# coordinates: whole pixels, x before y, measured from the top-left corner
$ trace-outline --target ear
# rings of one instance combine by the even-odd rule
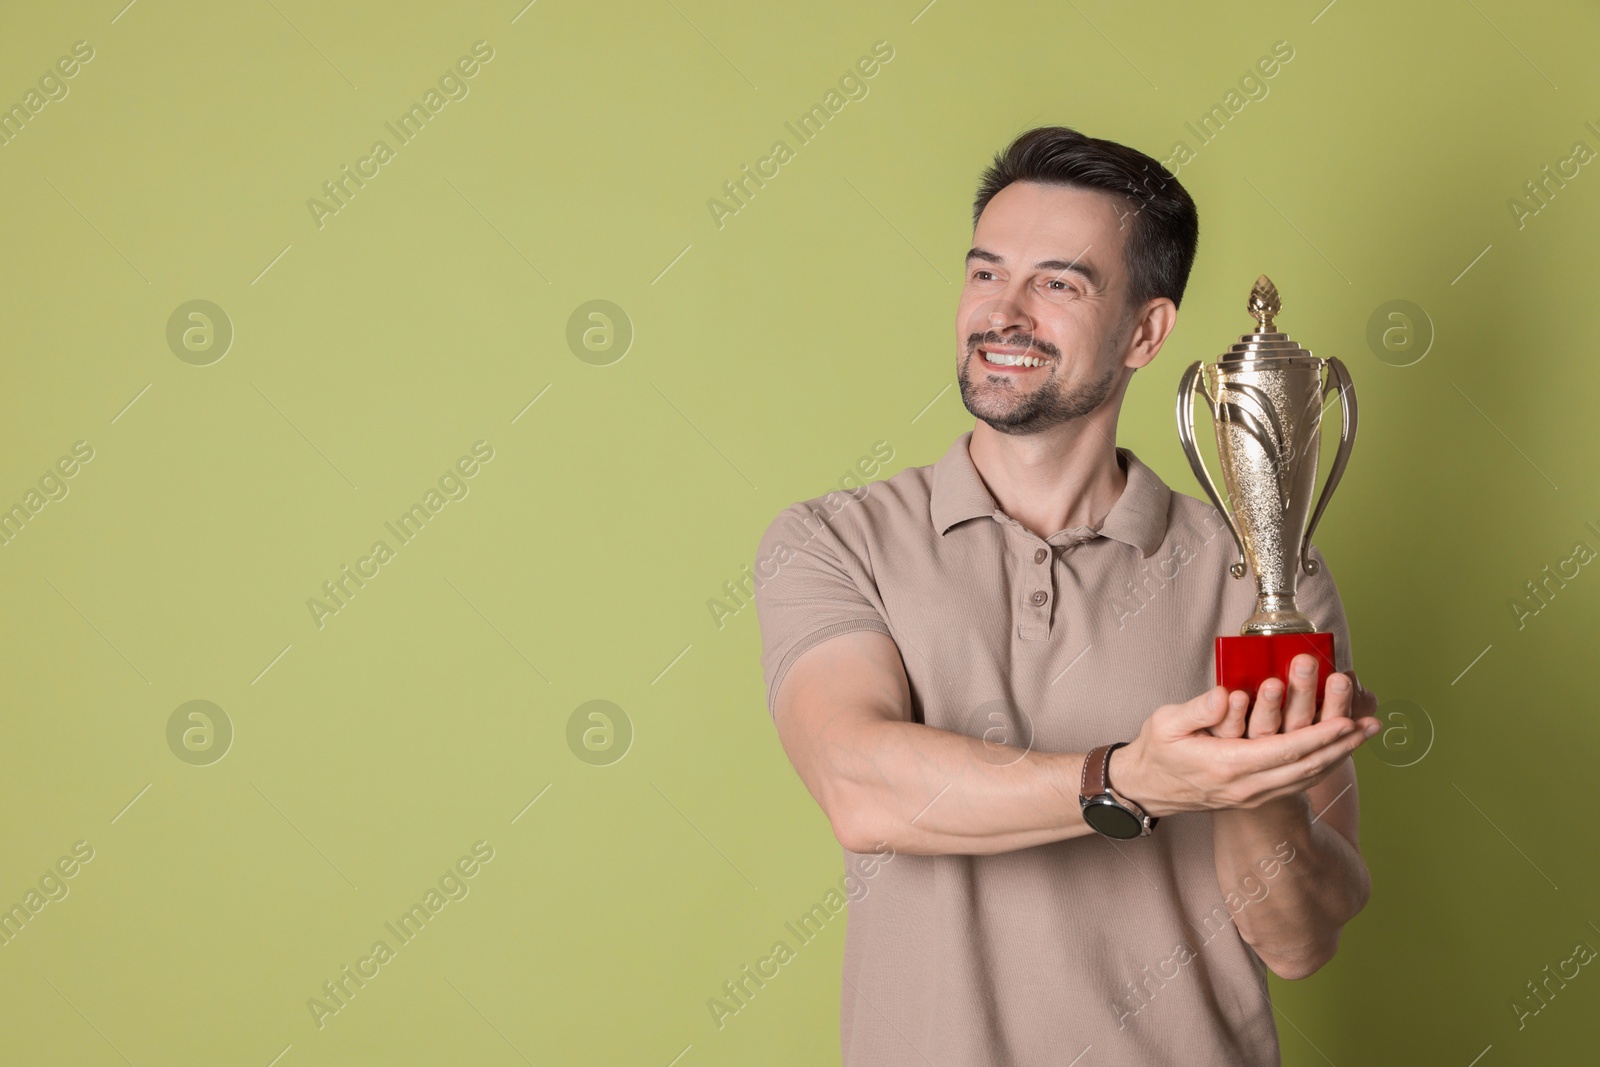
[[[1125,350],[1124,365],[1133,369],[1142,368],[1155,358],[1176,323],[1177,307],[1169,298],[1159,297],[1148,301],[1136,312]]]

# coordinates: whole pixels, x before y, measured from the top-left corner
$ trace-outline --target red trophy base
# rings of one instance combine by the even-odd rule
[[[1291,661],[1297,655],[1310,652],[1317,658],[1316,706],[1320,709],[1327,676],[1335,671],[1334,635],[1330,632],[1312,632],[1266,635],[1220,636],[1215,639],[1216,680],[1230,691],[1236,689],[1246,691],[1253,703],[1261,683],[1271,677],[1286,682]]]

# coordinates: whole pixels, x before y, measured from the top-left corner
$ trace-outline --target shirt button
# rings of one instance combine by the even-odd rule
[[[1039,548],[1036,552],[1034,558],[1036,563],[1044,563],[1049,554],[1048,550],[1044,548]]]
[[[1042,590],[1033,593],[1031,598],[1034,605],[1042,605],[1048,600],[1048,593]]]

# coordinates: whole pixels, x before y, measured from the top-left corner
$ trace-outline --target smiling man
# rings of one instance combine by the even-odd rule
[[[844,1065],[1129,1065],[1277,1065],[1278,1041],[1265,973],[1304,978],[1333,957],[1343,925],[1365,906],[1370,882],[1357,845],[1358,809],[1351,752],[1378,729],[1375,699],[1354,679],[1346,621],[1327,563],[1301,583],[1300,607],[1335,638],[1340,660],[1321,697],[1297,675],[1249,694],[1211,685],[1213,637],[1233,633],[1255,605],[1255,581],[1229,577],[1231,540],[1212,505],[1172,490],[1114,436],[1130,377],[1155,358],[1173,327],[1199,237],[1196,206],[1174,177],[1146,154],[1060,126],[1022,134],[982,176],[956,325],[957,382],[975,424],[937,461],[870,485],[857,506],[835,512],[816,499],[786,508],[761,538],[756,596],[769,708],[785,751],[842,844],[847,872],[892,849],[896,860],[877,869],[876,891],[849,909],[840,1016]],[[1085,806],[1117,809],[1113,839],[1085,822]]]

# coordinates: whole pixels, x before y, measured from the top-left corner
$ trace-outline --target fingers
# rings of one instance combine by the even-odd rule
[[[1180,705],[1169,706],[1171,712],[1161,719],[1162,734],[1170,739],[1209,730],[1216,735],[1230,709],[1226,690],[1218,684],[1210,690]]]
[[[1244,734],[1250,703],[1249,695],[1243,690],[1227,691],[1227,709],[1225,717],[1220,724],[1211,730],[1214,735],[1227,738],[1238,738]]]
[[[1227,696],[1226,711],[1221,721],[1208,731],[1215,737],[1232,739],[1242,737],[1245,731],[1249,705],[1248,697],[1241,691],[1228,691]]]
[[[1352,715],[1352,720],[1359,729],[1369,738],[1381,731],[1383,725],[1380,719],[1374,716],[1364,716],[1356,718]]]
[[[1348,677],[1342,673],[1332,673],[1327,677],[1323,705],[1319,717],[1324,721],[1337,717],[1348,718],[1356,718],[1352,713],[1352,704],[1354,693],[1353,687]]]
[[[1309,725],[1293,731],[1228,744],[1222,759],[1227,763],[1234,777],[1241,779],[1289,766],[1310,756],[1331,743],[1352,727],[1348,718],[1342,717]]]
[[[1282,723],[1282,701],[1285,687],[1283,682],[1277,679],[1268,679],[1261,684],[1254,706],[1250,711],[1246,736],[1253,738],[1266,736],[1277,733]]]
[[[1282,731],[1287,733],[1311,724],[1316,719],[1316,677],[1317,665],[1315,656],[1303,653],[1294,657],[1291,662],[1288,680],[1287,696],[1282,718]]]

